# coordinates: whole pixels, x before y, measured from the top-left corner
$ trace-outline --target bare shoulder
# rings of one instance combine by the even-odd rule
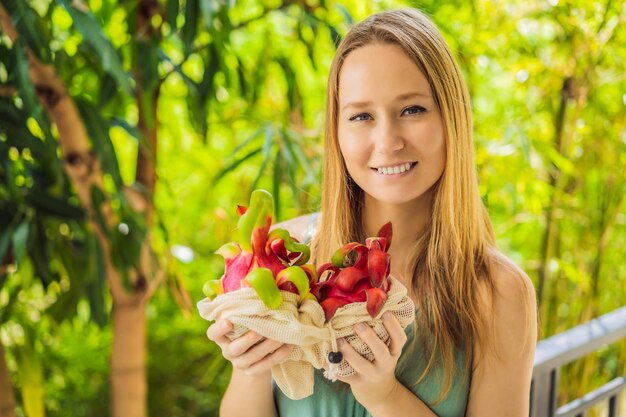
[[[534,352],[537,339],[537,318],[535,292],[532,282],[523,270],[500,252],[493,250],[489,252],[489,271],[493,287],[484,282],[479,285],[478,293],[480,310],[485,320],[484,334],[477,338],[475,348],[477,354],[473,357],[472,378],[469,401],[466,416],[473,417],[528,416],[530,386],[532,377]]]
[[[515,301],[535,301],[536,294],[534,286],[531,280],[525,272],[516,264],[502,253],[494,249],[489,252],[489,268],[496,291],[496,301],[508,303],[513,302],[514,306],[521,303]]]
[[[492,249],[489,253],[489,270],[494,290],[489,294],[489,287],[483,284],[479,290],[481,303],[491,325],[492,337],[488,338],[494,342],[494,347],[506,355],[523,354],[534,349],[537,337],[537,328],[536,295],[534,286],[530,278],[521,268],[499,251]]]
[[[308,214],[299,216],[276,224],[272,226],[272,229],[279,228],[286,229],[292,237],[296,238],[300,241],[303,241],[311,222],[316,213],[311,213],[313,214]]]

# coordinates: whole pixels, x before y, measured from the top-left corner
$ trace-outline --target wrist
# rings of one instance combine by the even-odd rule
[[[389,404],[393,402],[395,397],[397,396],[403,385],[394,377],[391,381],[378,391],[379,395],[370,395],[366,396],[365,403],[361,404],[373,415],[384,415],[384,410],[387,409]]]
[[[272,377],[271,376],[271,370],[262,373],[256,374],[247,374],[244,370],[233,368],[232,378],[235,379],[241,383],[248,385],[260,385],[271,384]]]

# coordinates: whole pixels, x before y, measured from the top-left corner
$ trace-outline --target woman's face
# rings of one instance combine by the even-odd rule
[[[339,145],[349,173],[358,186],[366,193],[366,199],[372,198],[380,202],[394,205],[418,202],[442,175],[446,160],[446,149],[441,116],[436,106],[425,77],[416,65],[399,46],[391,44],[373,43],[352,51],[346,58],[339,75],[338,131]]]

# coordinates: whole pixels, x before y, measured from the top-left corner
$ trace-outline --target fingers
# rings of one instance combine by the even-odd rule
[[[365,323],[359,323],[355,326],[355,330],[357,334],[365,344],[367,344],[374,356],[375,360],[380,361],[389,356],[389,350],[387,346],[378,336],[370,326]]]
[[[289,345],[283,344],[283,345],[271,353],[266,356],[261,360],[253,364],[243,371],[248,375],[256,375],[261,374],[269,370],[274,366],[284,361],[288,356],[293,348],[293,345]]]
[[[232,328],[232,323],[226,320],[217,320],[207,331],[207,337],[219,345],[222,351],[222,355],[233,364],[234,367],[242,371],[247,375],[259,375],[268,371],[275,365],[287,358],[293,346],[284,344],[284,343],[266,338],[253,331],[249,331],[235,340],[231,341],[226,335]]]
[[[373,365],[370,361],[361,356],[346,340],[340,339],[338,342],[338,347],[340,352],[342,353],[343,357],[358,374],[362,374],[368,371]]]
[[[224,336],[232,329],[232,324],[228,320],[222,319],[224,320],[219,320],[209,327],[207,331],[207,337],[211,340],[219,344],[225,343],[228,339]]]
[[[242,366],[246,367],[264,358],[267,354],[271,353],[280,347],[283,343],[275,340],[267,339],[253,332],[249,332],[247,333],[231,343],[222,351],[224,357],[235,364],[235,361]]]
[[[365,323],[358,323],[355,327],[355,331],[358,336],[370,349],[374,357],[374,361],[370,362],[353,349],[351,345],[342,339],[339,348],[345,359],[354,369],[359,374],[368,375],[377,369],[379,370],[391,367],[395,368],[397,361],[401,354],[403,347],[407,340],[404,330],[395,316],[388,312],[383,315],[383,324],[390,337],[390,342],[389,346],[381,340],[374,330]]]
[[[386,312],[383,316],[383,324],[387,331],[390,336],[390,344],[388,349],[390,353],[393,357],[397,358],[401,355],[403,347],[407,340],[406,333],[397,319],[392,313]]]

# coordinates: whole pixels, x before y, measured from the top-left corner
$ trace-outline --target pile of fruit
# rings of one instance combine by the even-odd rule
[[[264,190],[255,190],[251,196],[249,208],[238,206],[239,219],[235,241],[223,245],[216,253],[224,257],[225,267],[223,276],[218,280],[210,280],[204,287],[205,296],[211,298],[247,287],[253,287],[260,299],[268,308],[277,309],[283,302],[282,290],[299,295],[300,300],[309,299],[318,301],[328,322],[333,317],[338,309],[352,303],[365,302],[369,315],[373,318],[380,312],[387,298],[390,285],[390,258],[387,252],[391,243],[392,230],[391,223],[385,224],[380,230],[377,237],[368,238],[365,244],[351,242],[338,249],[332,257],[331,261],[322,265],[317,269],[309,263],[310,253],[309,247],[290,236],[287,230],[278,228],[270,231],[273,213],[273,199],[270,193]]]

